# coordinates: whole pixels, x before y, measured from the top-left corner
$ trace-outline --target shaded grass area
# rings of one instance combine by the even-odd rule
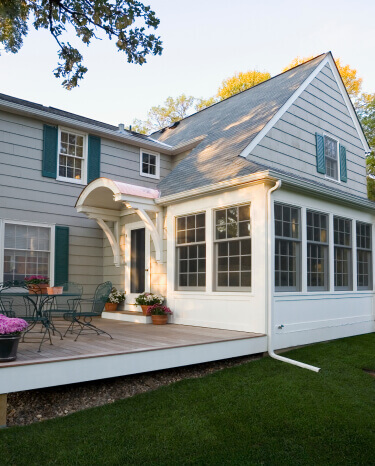
[[[31,465],[56,464],[60,465],[141,464],[278,464],[373,464],[375,456],[375,379],[362,368],[375,370],[375,333],[310,346],[284,353],[290,357],[321,367],[322,371],[318,374],[267,358],[251,362],[197,379],[185,380],[163,388],[106,406],[79,412],[66,417],[23,427],[14,427],[0,432],[0,465]]]

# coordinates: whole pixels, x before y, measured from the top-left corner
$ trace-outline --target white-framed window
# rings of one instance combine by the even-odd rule
[[[37,275],[48,276],[53,284],[54,242],[54,229],[52,225],[36,224],[4,220],[2,226],[3,237],[2,246],[2,263],[0,269],[2,272],[0,281],[22,280],[28,276]]]
[[[161,154],[141,149],[140,152],[140,175],[151,178],[160,179],[160,155]]]
[[[307,242],[307,287],[308,291],[317,291],[328,290],[328,270],[329,254],[328,256],[329,240],[328,229],[329,219],[328,215],[323,213],[307,210],[306,214]]]
[[[299,291],[301,284],[301,212],[299,207],[292,206],[284,204],[275,203],[274,207],[275,221],[275,291]]]
[[[356,221],[356,233],[357,255],[357,285],[359,290],[373,290],[372,267],[372,225],[367,223]]]
[[[177,289],[184,290],[189,290],[204,289],[206,285],[206,255],[205,222],[205,212],[178,217],[176,219],[176,254],[177,276]]]
[[[334,216],[334,286],[336,291],[345,290],[352,290],[352,221],[349,219]]]
[[[218,291],[232,291],[234,290],[251,291],[251,239],[250,216],[250,204],[234,206],[221,209],[215,210],[215,227],[214,240],[215,262],[215,289]]]
[[[339,152],[339,141],[331,136],[324,135],[324,148],[326,171],[326,177],[339,182],[340,180],[340,175]]]
[[[87,178],[87,135],[70,129],[59,127],[58,136],[57,172],[57,179],[61,181],[67,181],[82,184],[86,184]]]

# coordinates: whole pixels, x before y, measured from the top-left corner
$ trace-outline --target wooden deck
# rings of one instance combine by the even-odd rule
[[[74,342],[75,335],[68,334],[62,341],[56,334],[52,339],[53,346],[47,341],[42,346],[42,351],[38,353],[39,342],[20,342],[17,360],[12,362],[0,363],[0,394],[68,384],[127,375],[195,364],[264,352],[267,348],[267,337],[261,334],[173,324],[158,326],[98,318],[94,323],[112,335],[112,339],[105,335],[82,335]],[[60,331],[66,327],[67,322],[55,322]]]
[[[58,335],[52,336],[53,346],[48,341],[44,342],[40,354],[38,350],[39,344],[37,340],[33,342],[20,342],[16,361],[5,363],[0,363],[0,368],[33,364],[39,364],[78,359],[82,359],[164,349],[246,339],[258,337],[263,335],[252,333],[172,324],[157,326],[115,321],[97,318],[93,323],[113,336],[113,340],[105,335],[98,336],[94,334],[80,336],[77,341],[74,341],[76,335],[67,334],[62,341]],[[64,331],[64,322],[56,321],[56,327]]]

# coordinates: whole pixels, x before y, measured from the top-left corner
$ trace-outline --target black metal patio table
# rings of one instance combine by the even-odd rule
[[[72,298],[72,302],[80,296],[76,293],[51,294],[31,293],[25,290],[11,291],[8,289],[0,292],[0,301],[8,302],[12,300],[12,298],[23,298],[26,307],[31,305],[34,312],[30,313],[25,312],[23,316],[22,312],[12,309],[9,314],[14,314],[15,317],[23,318],[31,323],[30,327],[23,333],[23,342],[25,334],[30,333],[37,323],[41,323],[45,330],[44,334],[39,346],[38,352],[40,352],[42,345],[48,338],[52,346],[51,332],[60,334],[60,339],[63,339],[62,333],[58,330],[56,328],[53,322],[51,314],[53,310],[53,303],[56,297]]]

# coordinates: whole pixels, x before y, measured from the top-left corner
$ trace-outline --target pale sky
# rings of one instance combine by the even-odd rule
[[[175,97],[183,93],[197,97],[210,97],[215,93],[223,79],[239,71],[254,69],[270,72],[272,76],[277,74],[296,56],[310,56],[332,51],[334,57],[340,57],[344,63],[356,68],[364,81],[363,90],[375,93],[375,29],[373,19],[375,15],[375,0],[317,0],[313,2],[302,0],[190,0],[186,2],[169,0],[145,0],[154,10],[161,23],[156,33],[162,37],[164,49],[162,56],[150,57],[147,64],[140,66],[126,63],[125,55],[117,52],[113,40],[93,41],[89,48],[81,43],[79,48],[85,59],[84,63],[89,69],[80,87],[68,92],[62,88],[61,83],[52,73],[57,64],[57,45],[48,32],[31,30],[20,52],[14,55],[3,52],[0,57],[0,92],[86,116],[116,125],[121,122],[129,125],[134,118],[144,119],[150,106],[162,104],[169,95]],[[75,37],[64,38],[73,42]]]

